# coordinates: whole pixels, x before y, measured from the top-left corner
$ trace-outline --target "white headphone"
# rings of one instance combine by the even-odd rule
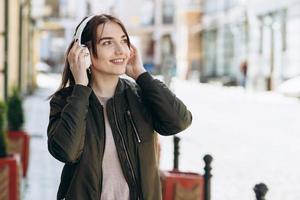
[[[87,24],[95,15],[92,15],[88,17],[81,22],[74,35],[74,40],[76,40],[77,39],[79,43],[79,45],[83,46],[82,45],[84,44],[81,43],[81,39],[82,33],[84,29]]]

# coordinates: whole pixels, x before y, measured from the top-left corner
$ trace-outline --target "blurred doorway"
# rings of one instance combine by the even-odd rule
[[[262,59],[262,63],[261,70],[265,78],[265,87],[267,90],[271,90],[275,88],[279,84],[281,80],[283,69],[283,65],[282,65],[285,48],[286,34],[285,35],[286,13],[285,9],[278,11],[259,16],[260,24],[261,22],[260,33],[260,43],[259,52]]]

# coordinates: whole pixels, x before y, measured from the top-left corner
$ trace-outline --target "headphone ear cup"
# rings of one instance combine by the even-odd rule
[[[83,44],[81,42],[81,37],[84,29],[87,24],[95,15],[91,15],[93,16],[86,17],[78,26],[78,27],[75,32],[74,36],[74,40],[78,39],[77,40],[79,41],[79,45],[82,46]]]

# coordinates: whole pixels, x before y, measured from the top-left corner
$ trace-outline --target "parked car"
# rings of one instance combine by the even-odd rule
[[[300,76],[296,76],[296,77],[291,78],[285,81],[279,85],[278,90],[281,93],[288,96],[300,98]]]
[[[38,62],[36,65],[36,67],[37,71],[43,73],[47,73],[51,72],[51,66],[44,62]]]

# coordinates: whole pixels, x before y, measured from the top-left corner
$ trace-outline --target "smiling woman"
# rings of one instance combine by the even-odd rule
[[[50,117],[48,127],[48,150],[58,160],[65,163],[58,192],[57,199],[88,200],[138,200],[161,200],[161,192],[157,154],[157,133],[164,135],[173,135],[180,132],[189,126],[192,120],[191,114],[183,103],[161,82],[155,79],[144,69],[139,52],[131,42],[123,24],[115,17],[103,14],[85,18],[78,26],[74,35],[74,39],[67,50],[65,66],[61,85],[58,91],[52,95],[50,103]],[[120,78],[124,73],[135,80],[135,82]]]

